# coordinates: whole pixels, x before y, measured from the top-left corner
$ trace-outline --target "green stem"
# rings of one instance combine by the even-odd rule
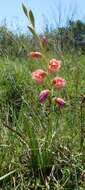
[[[3,127],[4,125],[4,127],[9,129],[10,131],[14,133],[20,138],[21,142],[22,142],[27,146],[28,146],[25,140],[26,137],[22,136],[22,134],[16,131],[17,130],[4,123]]]
[[[80,143],[81,151],[83,151],[84,137],[84,130],[83,117],[83,102],[84,104],[83,100],[82,100],[80,108],[80,112],[81,116],[80,114],[81,119],[81,123],[80,126],[81,130]]]

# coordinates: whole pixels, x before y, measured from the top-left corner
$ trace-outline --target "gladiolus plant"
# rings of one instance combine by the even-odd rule
[[[33,14],[31,10],[27,10],[27,9],[23,4],[23,8],[24,12],[30,23],[30,24],[28,27],[33,36],[37,41],[38,46],[39,45],[38,50],[40,46],[40,51],[38,51],[36,50],[29,53],[28,54],[28,58],[35,58],[41,63],[37,69],[36,70],[32,70],[31,77],[32,80],[36,82],[36,88],[38,89],[39,93],[37,93],[37,99],[33,99],[33,103],[37,101],[36,100],[38,101],[39,109],[40,107],[42,111],[43,109],[43,118],[36,124],[39,124],[43,126],[41,130],[41,133],[44,128],[45,128],[46,124],[44,120],[45,115],[47,118],[48,125],[46,129],[46,135],[44,131],[45,136],[44,141],[44,145],[41,140],[41,148],[38,147],[40,146],[35,133],[36,130],[34,129],[33,131],[33,122],[31,122],[32,127],[28,126],[27,130],[30,138],[30,144],[31,154],[33,157],[32,162],[33,160],[33,169],[38,168],[41,170],[43,168],[47,167],[49,160],[49,156],[50,152],[49,151],[49,147],[51,147],[53,138],[55,133],[55,131],[53,134],[53,130],[51,125],[51,121],[49,121],[49,115],[55,110],[61,111],[60,110],[65,105],[65,101],[61,95],[61,90],[62,88],[62,91],[66,84],[66,80],[61,77],[63,76],[59,76],[59,72],[58,72],[61,68],[62,65],[60,60],[57,58],[53,58],[49,59],[46,55],[45,57],[45,49],[44,48],[48,41],[47,37],[44,36],[41,40],[41,37],[36,33],[35,26],[35,20]],[[38,118],[40,117],[39,112],[37,112],[37,116]],[[30,120],[30,116],[29,119],[28,118],[27,123],[29,122],[28,120]],[[36,114],[34,112],[34,118]],[[51,164],[52,162],[52,157],[51,159]],[[55,103],[55,104],[53,103],[54,101]],[[44,121],[44,124],[41,123],[43,123]],[[36,162],[36,167],[35,165]],[[60,98],[59,96],[60,94]]]

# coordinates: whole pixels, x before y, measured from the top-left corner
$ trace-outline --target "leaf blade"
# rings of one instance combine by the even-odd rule
[[[35,28],[35,21],[33,13],[30,9],[29,12],[29,16],[31,24],[32,24],[33,28]]]
[[[0,181],[4,179],[12,174],[16,172],[16,170],[14,170],[8,173],[3,176],[0,177]]]
[[[22,8],[24,12],[24,13],[26,16],[27,18],[28,16],[28,11],[25,5],[22,3]]]

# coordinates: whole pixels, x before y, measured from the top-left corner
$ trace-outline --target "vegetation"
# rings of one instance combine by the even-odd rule
[[[31,25],[29,29],[33,32],[33,37],[29,36],[19,36],[9,32],[5,27],[1,27],[0,34],[1,53],[0,64],[0,141],[0,189],[3,190],[27,190],[31,189],[36,190],[40,189],[41,190],[84,190],[85,188],[85,94],[85,57],[79,44],[77,49],[75,42],[78,34],[81,36],[81,42],[83,39],[83,35],[85,24],[79,21],[73,22],[67,27],[59,29],[45,34],[48,40],[47,44],[43,44],[43,37],[36,34],[35,27],[35,21],[34,23],[32,12],[30,12],[31,17]],[[52,81],[54,76],[62,76],[68,82],[63,90],[52,90],[50,85],[49,78],[45,78],[45,82],[40,85],[36,84],[36,82],[32,80],[31,72],[32,72],[40,68],[46,71],[48,62],[54,58],[62,61],[61,67],[54,75],[49,74]],[[49,95],[44,103],[39,102],[39,95],[42,90],[47,88],[51,90],[51,99]],[[56,106],[52,100],[56,96],[63,97],[65,101],[65,105],[62,107]],[[29,53],[31,51],[40,49],[41,45],[41,51],[44,57],[38,58],[32,58]],[[37,37],[38,43],[34,42]],[[26,14],[26,7],[23,7]],[[67,31],[69,36],[67,39]]]
[[[79,20],[75,21],[69,21],[68,25],[65,27],[58,28],[54,30],[50,31],[46,29],[42,36],[40,33],[41,39],[44,35],[45,36],[48,38],[48,44],[46,49],[47,51],[56,52],[58,48],[59,49],[63,51],[72,51],[70,50],[76,51],[77,49],[84,53],[85,49],[85,23]],[[21,58],[25,58],[27,57],[27,53],[38,48],[35,42],[33,37],[29,34],[30,35],[24,34],[14,34],[14,33],[9,31],[5,25],[4,25],[0,27],[0,56],[7,57],[13,59],[16,57],[20,59]]]

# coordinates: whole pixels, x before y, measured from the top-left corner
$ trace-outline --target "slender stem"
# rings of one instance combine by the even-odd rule
[[[3,126],[6,128],[7,128],[14,133],[20,138],[21,142],[22,142],[27,145],[26,140],[25,142],[25,138],[26,137],[22,136],[22,134],[16,131],[17,130],[11,127],[5,123],[4,124]]]
[[[81,150],[83,150],[84,136],[84,131],[83,118],[83,106],[85,99],[83,97],[83,99],[80,106],[80,112],[81,116],[80,114],[81,120],[81,125],[80,123],[81,130],[80,143]]]

